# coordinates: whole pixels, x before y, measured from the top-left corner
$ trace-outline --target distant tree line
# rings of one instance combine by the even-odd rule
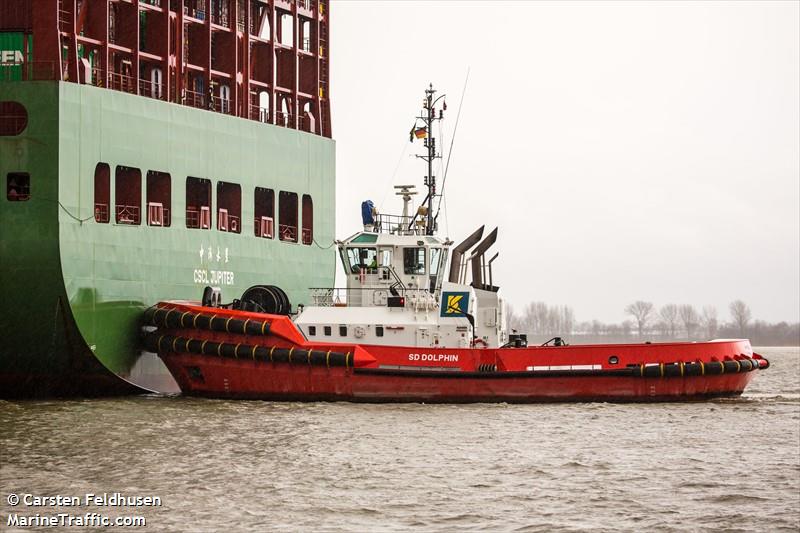
[[[575,344],[591,342],[636,342],[640,340],[664,341],[671,340],[705,340],[717,338],[750,338],[752,345],[795,346],[800,345],[800,323],[770,323],[760,320],[753,320],[749,306],[741,300],[735,300],[728,305],[730,319],[726,323],[719,320],[717,310],[714,306],[705,306],[698,311],[694,306],[688,304],[678,305],[670,303],[657,308],[652,302],[636,301],[625,307],[624,312],[631,318],[620,323],[607,324],[597,320],[577,321],[571,307],[564,305],[551,306],[542,302],[532,302],[518,312],[509,307],[506,313],[509,327],[528,335],[530,340],[534,342],[560,336]]]

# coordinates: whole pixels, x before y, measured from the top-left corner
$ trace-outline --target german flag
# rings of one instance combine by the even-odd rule
[[[414,134],[417,139],[426,138],[427,136],[427,132],[426,128],[422,127],[423,128],[419,128],[415,129]]]

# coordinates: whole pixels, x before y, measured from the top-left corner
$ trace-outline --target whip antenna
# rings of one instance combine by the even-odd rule
[[[455,139],[465,94],[469,77],[470,67],[468,67],[463,88],[453,132],[444,171],[442,182],[441,192],[439,196],[439,201],[437,205],[437,210],[434,219],[434,225],[438,218],[441,207],[442,199],[444,196],[447,174],[451,155]]]

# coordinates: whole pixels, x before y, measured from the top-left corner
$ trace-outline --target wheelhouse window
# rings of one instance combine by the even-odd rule
[[[30,177],[29,173],[13,172],[7,174],[7,200],[12,201],[26,201],[30,199]]]
[[[141,222],[141,169],[125,166],[118,165],[115,170],[115,219],[117,224],[134,225],[139,225]]]
[[[430,281],[430,285],[429,289],[432,294],[435,290],[437,284],[440,267],[442,260],[442,248],[430,248],[430,263],[429,267]]]
[[[425,274],[426,255],[426,251],[424,247],[417,247],[413,248],[404,248],[404,274],[420,275]]]
[[[256,187],[254,197],[254,210],[255,214],[254,225],[254,232],[255,236],[270,239],[274,238],[274,203],[275,201],[274,190],[266,188]]]
[[[197,229],[210,229],[211,225],[211,181],[207,179],[194,177],[187,177],[186,184],[186,227]]]
[[[148,225],[153,226],[169,227],[171,224],[171,177],[169,173],[149,170],[146,177],[147,185],[146,196],[147,194]]]
[[[94,216],[97,223],[108,223],[110,218],[109,215],[110,193],[110,166],[106,163],[101,162],[96,165],[94,180]]]
[[[297,193],[288,192],[284,191],[280,191],[279,196],[279,236],[280,240],[290,242],[298,242],[298,197]]]
[[[310,195],[303,195],[302,200],[302,243],[305,245],[311,245],[313,241],[313,203]]]
[[[392,264],[392,252],[391,248],[383,248],[379,250],[379,266],[384,267],[390,267]]]
[[[377,249],[368,247],[349,247],[346,249],[345,268],[347,272],[355,274],[362,272],[368,272],[377,268]]]
[[[227,182],[217,182],[217,202],[218,208],[217,229],[221,231],[236,233],[241,233],[241,185]]]

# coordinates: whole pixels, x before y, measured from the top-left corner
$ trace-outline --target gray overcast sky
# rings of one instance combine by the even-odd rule
[[[716,306],[725,320],[729,301],[739,298],[749,303],[756,319],[800,321],[800,6],[799,2],[611,3],[346,1],[333,0],[331,8],[331,89],[334,135],[337,142],[337,234],[342,238],[360,229],[360,201],[371,198],[385,212],[400,212],[400,202],[391,197],[391,184],[414,183],[421,189],[424,166],[412,157],[423,145],[408,143],[408,133],[428,82],[448,95],[444,145],[449,146],[467,68],[471,71],[447,180],[447,213],[440,218],[441,233],[459,242],[478,225],[501,226],[495,275],[507,300],[518,309],[533,300],[572,306],[578,320],[622,321],[624,305],[634,300]]]

